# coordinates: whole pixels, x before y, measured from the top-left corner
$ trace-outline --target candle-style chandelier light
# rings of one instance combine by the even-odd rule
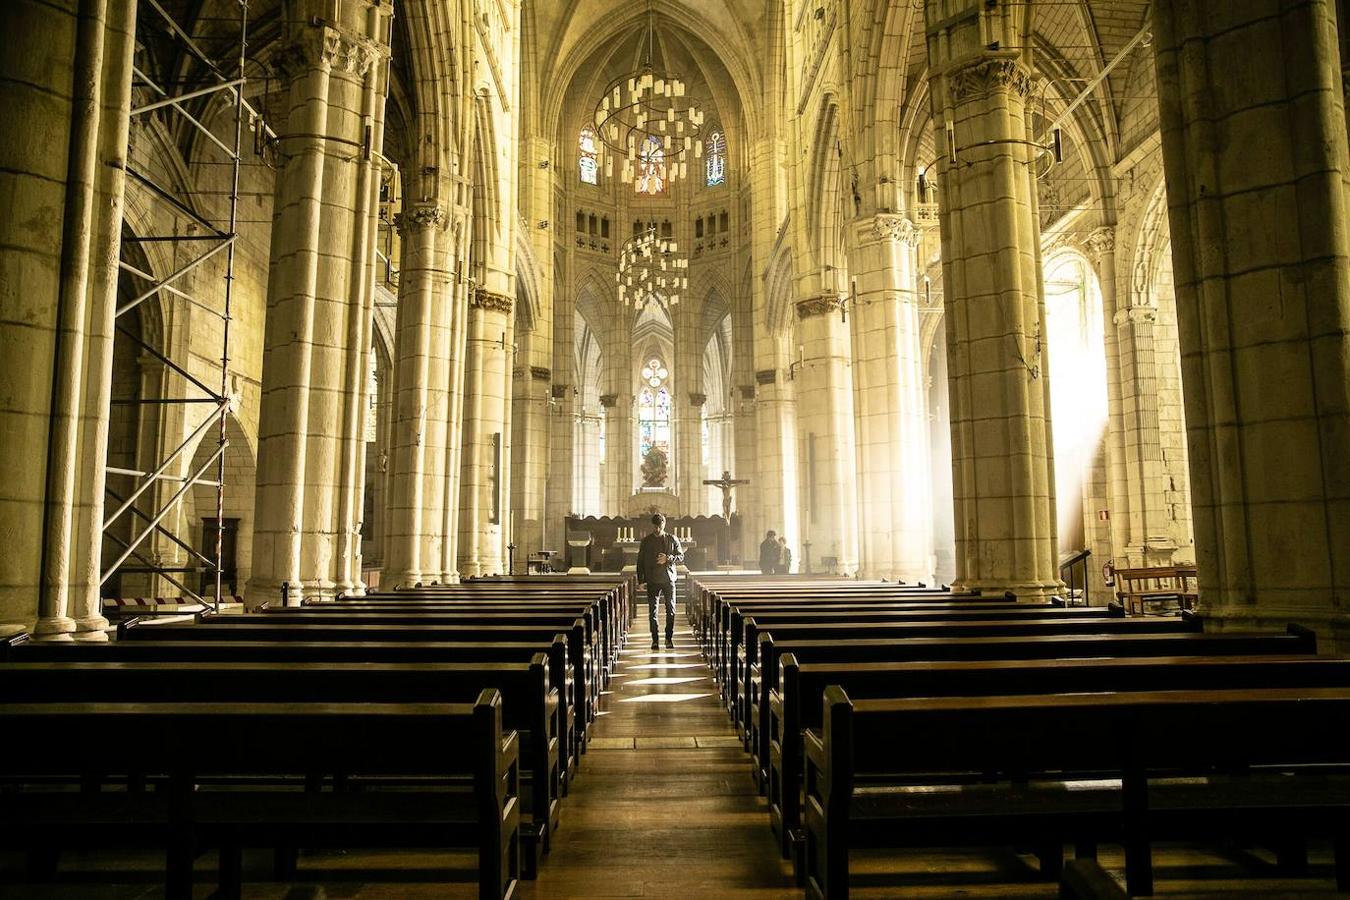
[[[679,253],[677,242],[671,237],[660,236],[655,225],[651,225],[624,243],[620,249],[617,279],[619,303],[630,303],[639,311],[651,296],[656,295],[671,305],[678,304],[681,294],[688,286],[688,259]]]
[[[705,117],[680,74],[657,69],[653,63],[654,41],[654,14],[649,1],[644,62],[637,71],[614,80],[608,86],[595,107],[593,119],[599,139],[606,149],[604,165],[607,178],[614,176],[614,158],[620,159],[620,177],[623,183],[631,183],[657,162],[664,163],[666,181],[688,177],[688,158],[701,159],[703,148],[700,134]]]

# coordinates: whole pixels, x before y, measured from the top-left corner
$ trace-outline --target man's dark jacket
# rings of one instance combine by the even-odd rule
[[[683,560],[683,550],[679,540],[669,533],[652,533],[645,536],[640,545],[636,566],[637,581],[641,584],[674,584],[676,576],[676,565]],[[657,563],[658,553],[666,553],[668,562],[663,566]]]

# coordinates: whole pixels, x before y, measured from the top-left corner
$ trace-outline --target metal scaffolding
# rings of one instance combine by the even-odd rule
[[[196,233],[133,234],[124,226],[123,239],[127,243],[168,245],[182,249],[188,260],[160,278],[122,259],[119,270],[139,285],[131,298],[116,309],[116,332],[184,381],[188,387],[182,397],[137,398],[126,402],[136,405],[211,405],[210,413],[152,467],[143,460],[140,468],[105,467],[106,474],[135,478],[133,489],[124,497],[109,489],[107,505],[113,509],[103,522],[104,535],[121,549],[101,574],[101,585],[118,573],[146,573],[166,580],[194,602],[217,610],[222,602],[227,428],[230,410],[230,338],[244,127],[255,133],[254,153],[276,136],[245,97],[249,0],[226,0],[238,8],[238,29],[221,36],[232,52],[215,60],[202,50],[201,41],[179,24],[159,0],[140,0],[141,13],[136,24],[137,45],[147,45],[151,36],[167,39],[192,61],[200,74],[195,80],[157,83],[149,66],[133,68],[133,87],[155,99],[131,107],[131,118],[170,110],[224,152],[231,173],[227,209],[215,219],[135,166],[136,154],[128,153],[127,179],[176,220],[188,220]],[[221,321],[218,388],[213,377],[197,377],[122,322],[124,317],[161,291]],[[163,523],[198,484],[215,488],[214,556],[196,550]],[[218,303],[183,288],[184,277],[224,253],[223,293]],[[194,109],[222,94],[233,107],[233,142],[221,139]],[[161,535],[185,553],[185,565],[167,565],[141,547],[152,535]],[[208,458],[183,476],[181,459],[207,437],[214,425],[217,445]],[[161,481],[177,485],[172,494],[148,512],[141,498]],[[126,515],[139,525],[126,540],[111,528]],[[198,573],[214,588],[193,589],[185,576]]]

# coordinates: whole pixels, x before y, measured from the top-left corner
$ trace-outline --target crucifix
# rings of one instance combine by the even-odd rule
[[[736,486],[750,484],[749,480],[742,480],[732,479],[729,470],[724,470],[721,479],[705,480],[701,483],[705,485],[717,487],[722,491],[723,503],[723,517],[730,525],[730,520],[732,504],[732,491]]]

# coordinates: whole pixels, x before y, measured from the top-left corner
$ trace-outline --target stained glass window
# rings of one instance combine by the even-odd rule
[[[725,184],[726,166],[726,142],[724,134],[720,131],[714,131],[707,140],[706,161],[706,185],[710,187]]]
[[[661,140],[654,135],[647,138],[640,149],[637,162],[637,177],[634,182],[636,194],[660,195],[665,191],[667,173],[666,166],[666,154]]]
[[[642,386],[638,396],[638,446],[641,476],[641,487],[651,489],[666,488],[669,482],[669,470],[671,457],[672,403],[670,392],[665,382],[670,372],[659,359],[653,358],[646,363],[641,371]]]
[[[595,131],[590,125],[586,125],[581,130],[578,143],[579,151],[579,169],[581,182],[594,185],[598,183],[598,144]]]

